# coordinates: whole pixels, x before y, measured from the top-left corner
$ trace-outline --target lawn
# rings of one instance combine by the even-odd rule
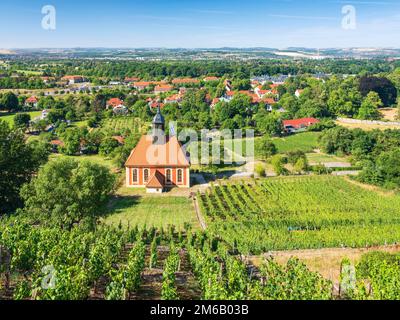
[[[169,225],[173,225],[178,229],[183,230],[185,224],[189,224],[195,229],[199,228],[192,201],[186,197],[178,197],[162,195],[131,195],[117,196],[110,202],[108,215],[103,220],[105,224],[118,226],[120,223],[125,227],[132,227],[136,226],[140,227],[157,227],[168,228]]]
[[[10,124],[8,125],[13,125],[13,120],[16,114],[17,113],[12,113],[14,114],[0,115],[0,120],[3,120]],[[30,115],[32,120],[33,119],[41,115],[41,111],[34,111],[30,112],[20,112],[22,113],[26,113]]]
[[[323,153],[307,153],[307,158],[310,163],[321,163],[340,162],[348,162],[348,160],[346,158],[338,157],[334,155],[331,155]]]
[[[113,163],[112,159],[105,158],[99,155],[87,155],[75,156],[71,156],[60,154],[52,154],[51,153],[49,161],[61,158],[70,158],[75,160],[80,161],[88,160],[94,163],[95,163],[106,166],[110,169],[113,169],[117,167]]]
[[[274,142],[277,148],[279,153],[284,153],[295,150],[300,150],[306,152],[310,152],[314,150],[314,149],[318,147],[318,139],[321,133],[319,132],[303,132],[305,133],[300,133],[280,138],[273,138],[273,142]]]

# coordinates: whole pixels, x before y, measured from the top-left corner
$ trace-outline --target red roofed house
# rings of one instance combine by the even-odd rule
[[[135,82],[133,83],[133,87],[138,90],[143,90],[150,86],[153,83],[145,81],[140,81],[142,82]]]
[[[171,91],[173,90],[173,86],[166,84],[159,84],[161,85],[157,85],[154,89],[154,93],[157,94]]]
[[[305,130],[308,127],[316,123],[317,123],[321,122],[317,119],[313,118],[303,118],[299,119],[289,120],[284,120],[283,123],[284,128],[286,132],[291,133],[292,133]]]
[[[25,101],[25,105],[28,106],[36,107],[38,102],[38,99],[34,96],[32,96],[28,98]]]
[[[123,101],[121,99],[117,98],[112,98],[108,100],[106,104],[107,108],[110,107],[114,108],[115,107],[120,106],[118,105],[123,105]]]
[[[126,170],[126,187],[145,187],[148,193],[160,193],[168,188],[177,187],[190,188],[190,161],[189,157],[175,135],[167,137],[164,133],[164,127],[165,123],[164,118],[161,114],[160,108],[158,108],[157,113],[153,120],[153,125],[152,134],[143,135],[136,146],[132,151],[125,164]]]
[[[202,80],[206,82],[213,81],[218,81],[219,79],[218,77],[214,76],[210,76],[206,77]]]
[[[199,83],[199,80],[191,78],[182,78],[178,79],[173,79],[172,82],[174,84],[195,84]]]
[[[65,76],[60,79],[63,81],[68,81],[69,84],[81,83],[84,82],[85,79],[81,76],[77,76],[71,75],[69,76]]]

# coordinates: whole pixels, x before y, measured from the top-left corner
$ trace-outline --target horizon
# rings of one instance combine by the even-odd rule
[[[0,15],[0,47],[4,49],[54,49],[77,48],[165,48],[169,49],[234,48],[272,48],[281,50],[292,47],[311,48],[400,48],[400,41],[396,35],[400,28],[400,3],[393,1],[343,1],[339,0],[319,1],[306,0],[301,2],[286,0],[255,1],[250,6],[238,0],[203,1],[202,3],[177,0],[168,2],[157,0],[148,5],[137,1],[117,0],[112,3],[104,1],[88,1],[81,3],[75,0],[65,2],[56,0],[46,3],[36,0],[29,1],[17,0],[12,3],[2,4]],[[43,28],[43,21],[49,12],[48,8],[41,13],[46,4],[55,8],[53,28],[47,29]]]

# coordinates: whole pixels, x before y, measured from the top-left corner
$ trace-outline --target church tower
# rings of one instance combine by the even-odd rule
[[[152,125],[153,144],[158,143],[163,143],[161,142],[165,140],[165,120],[162,114],[161,113],[160,107],[158,105],[156,116],[153,118]]]

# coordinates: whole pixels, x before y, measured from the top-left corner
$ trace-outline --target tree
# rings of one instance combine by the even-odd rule
[[[0,120],[0,213],[10,213],[22,204],[19,194],[19,190],[24,183],[29,182],[34,174],[42,164],[46,162],[50,151],[42,143],[38,142],[27,144],[21,131],[16,129],[10,129],[6,122]]]
[[[382,102],[378,94],[378,93],[371,91],[367,96],[362,103],[360,108],[358,112],[358,118],[366,120],[373,120],[378,119],[382,116],[381,115],[379,111],[378,108],[382,106]]]
[[[308,169],[308,165],[307,160],[306,158],[299,158],[294,165],[293,168],[296,173],[300,174]]]
[[[265,135],[257,141],[257,150],[260,156],[264,159],[266,159],[276,154],[277,153],[277,149],[275,145],[272,141],[268,135]]]
[[[260,110],[255,116],[256,125],[257,129],[259,132],[273,136],[277,136],[281,135],[284,130],[282,121],[279,114],[278,113],[273,111],[274,112],[269,113],[264,110]]]
[[[81,149],[81,142],[83,141],[84,135],[84,134],[81,129],[77,128],[70,128],[65,131],[62,136],[62,139],[65,145],[60,148],[61,152],[67,155],[74,155],[78,154]]]
[[[63,158],[47,163],[39,172],[36,178],[22,188],[21,193],[25,203],[25,211],[42,221],[54,224],[64,228],[70,229],[75,223],[79,223],[84,219],[93,219],[101,213],[101,209],[106,203],[109,196],[114,189],[115,185],[115,176],[111,173],[107,167],[87,161],[77,161],[70,159]]]
[[[324,131],[319,140],[319,144],[323,151],[330,154],[337,153],[346,154],[350,154],[353,141],[353,135],[352,131],[346,128],[338,126]]]
[[[141,136],[139,133],[134,133],[136,134],[132,134],[125,138],[124,145],[117,148],[115,151],[116,156],[115,157],[115,162],[116,162],[118,166],[123,167],[127,159],[131,152],[136,146],[139,141]]]
[[[119,145],[118,141],[112,137],[106,137],[101,143],[99,149],[99,154],[106,157],[111,155],[114,151]]]
[[[16,114],[13,121],[14,121],[14,127],[16,128],[20,128],[25,130],[29,125],[31,118],[29,114],[25,113],[20,113]]]
[[[284,175],[287,173],[287,169],[284,166],[284,160],[282,156],[283,155],[276,154],[278,155],[274,155],[271,159],[271,163],[273,167],[274,171],[278,176],[280,175]]]
[[[359,87],[361,94],[365,97],[372,91],[376,92],[379,96],[382,102],[383,106],[391,106],[396,103],[397,95],[397,90],[393,83],[388,79],[384,77],[365,76],[360,78],[360,82]]]
[[[1,102],[1,103],[4,107],[9,112],[17,110],[19,106],[19,102],[17,97],[14,93],[10,92],[6,92],[3,96]]]
[[[266,170],[264,165],[260,163],[255,166],[255,173],[260,177],[265,177],[266,175]]]

